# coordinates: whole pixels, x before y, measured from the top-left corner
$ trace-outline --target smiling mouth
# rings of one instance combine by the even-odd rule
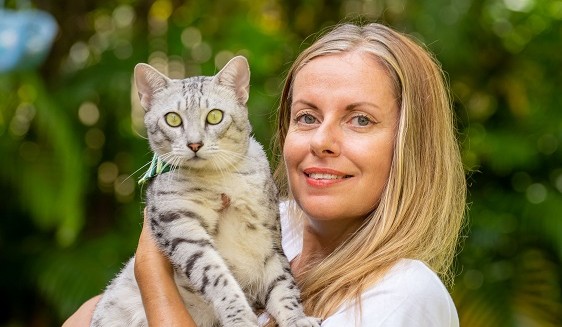
[[[322,173],[305,173],[305,175],[309,178],[316,180],[331,180],[344,179],[352,177],[351,175],[338,175]]]

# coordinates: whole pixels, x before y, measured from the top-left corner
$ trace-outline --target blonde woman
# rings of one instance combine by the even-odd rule
[[[465,210],[466,184],[454,127],[451,105],[442,71],[430,54],[410,38],[383,25],[373,23],[364,25],[342,24],[325,34],[300,54],[289,71],[281,98],[275,144],[280,159],[275,174],[284,199],[282,203],[283,246],[302,292],[303,301],[308,314],[323,318],[323,327],[363,326],[459,326],[457,312],[445,285],[452,285],[451,267]],[[194,326],[193,321],[183,306],[173,283],[169,264],[144,230],[138,246],[136,272],[150,326]],[[93,298],[67,321],[68,325],[87,325],[97,298]],[[267,317],[262,315],[262,322],[268,323]]]

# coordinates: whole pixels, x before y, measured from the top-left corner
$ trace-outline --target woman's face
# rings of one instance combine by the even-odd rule
[[[294,78],[289,130],[285,140],[283,152],[287,170],[290,189],[298,204],[310,218],[316,220],[363,219],[377,206],[389,175],[399,114],[398,106],[391,80],[384,67],[368,54],[360,52],[347,53],[317,57],[304,66]]]

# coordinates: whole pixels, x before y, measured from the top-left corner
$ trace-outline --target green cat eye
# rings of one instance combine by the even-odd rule
[[[221,110],[217,109],[212,109],[208,114],[206,119],[209,124],[214,125],[218,124],[222,121],[223,117],[223,113]]]
[[[177,127],[181,125],[182,124],[182,120],[180,116],[176,113],[172,112],[165,114],[165,120],[168,125],[172,127]]]

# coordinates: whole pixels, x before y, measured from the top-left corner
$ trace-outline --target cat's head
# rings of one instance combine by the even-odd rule
[[[144,119],[151,148],[163,160],[172,165],[202,169],[223,170],[233,166],[245,154],[248,147],[251,130],[246,103],[248,99],[250,74],[247,59],[241,56],[232,58],[215,76],[197,76],[181,80],[169,78],[147,64],[138,64],[135,68],[135,81],[141,104],[146,111]]]

